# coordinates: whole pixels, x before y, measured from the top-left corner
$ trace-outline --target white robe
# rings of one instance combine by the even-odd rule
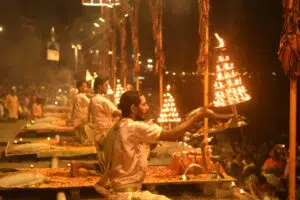
[[[16,95],[12,96],[11,94],[8,94],[6,97],[5,107],[8,109],[8,117],[12,119],[18,119],[18,110],[19,104],[18,97]]]

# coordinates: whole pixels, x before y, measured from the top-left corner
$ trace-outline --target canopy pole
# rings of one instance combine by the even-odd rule
[[[159,104],[160,110],[162,110],[163,104],[163,74],[161,70],[159,73]]]
[[[290,131],[289,138],[289,200],[295,200],[296,177],[296,129],[297,123],[296,125],[297,117],[297,80],[290,79],[290,116],[289,133]]]
[[[140,89],[139,85],[140,86],[139,80],[139,76],[136,76],[136,90],[139,91]]]
[[[209,5],[210,1],[208,0],[207,1],[207,21],[205,24],[205,52],[207,56],[207,62],[205,63],[205,67],[204,84],[204,107],[208,107],[209,105],[209,41]],[[205,118],[204,121],[204,129],[205,131],[209,129],[209,122],[208,118]],[[205,136],[207,139],[207,134]]]

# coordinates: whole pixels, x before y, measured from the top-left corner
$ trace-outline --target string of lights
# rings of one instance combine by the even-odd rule
[[[252,72],[245,71],[241,72],[235,72],[236,74],[240,76],[244,76],[250,78],[254,78],[260,76],[269,76],[276,77],[277,75],[277,73],[275,72],[266,73],[256,72]],[[179,77],[186,76],[203,76],[206,74],[202,73],[200,74],[196,72],[181,72],[169,71],[165,71],[165,76],[181,76]],[[212,72],[210,72],[209,75],[212,76],[216,76],[216,73]]]

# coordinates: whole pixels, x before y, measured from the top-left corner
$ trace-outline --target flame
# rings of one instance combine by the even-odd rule
[[[216,37],[219,43],[219,46],[216,48],[220,48],[225,47],[224,40],[220,37],[218,33],[215,33],[215,37]]]
[[[167,91],[169,91],[171,87],[170,87],[169,83],[166,88],[167,88]]]
[[[171,87],[169,84],[166,87],[167,91],[164,95],[163,93],[164,98],[163,109],[162,107],[161,112],[158,119],[158,122],[163,123],[176,123],[181,122],[181,118],[180,118],[175,105],[175,101],[173,97],[170,93],[169,91]]]

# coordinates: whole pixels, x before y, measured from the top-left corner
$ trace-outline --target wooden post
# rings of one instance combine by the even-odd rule
[[[162,110],[163,102],[163,73],[161,70],[159,73],[159,102],[160,110]]]
[[[57,156],[53,156],[51,162],[51,168],[58,168],[59,160]]]
[[[172,125],[170,121],[168,124],[169,131],[170,130],[172,129]]]
[[[209,103],[209,41],[210,43],[209,36],[209,0],[207,0],[207,22],[205,25],[205,51],[207,56],[207,60],[205,68],[204,83],[204,107],[208,107]],[[209,127],[208,126],[209,123],[208,118],[205,118],[204,121],[204,130],[208,130]],[[207,133],[206,136],[204,137],[207,137]]]
[[[112,14],[112,18],[111,27],[112,30],[111,35],[111,48],[110,50],[112,51],[111,60],[111,71],[113,78],[113,87],[114,93],[116,90],[116,78],[117,66],[116,61],[117,55],[117,49],[116,44],[117,46],[117,38],[116,30],[117,32],[117,27],[116,23],[117,19],[116,7],[113,7],[112,11],[111,9]]]
[[[298,59],[299,49],[297,49],[297,37],[300,31],[299,28],[300,23],[299,18],[300,14],[299,13],[300,8],[299,4],[299,0],[290,0],[286,1],[283,1],[284,17],[283,33],[280,39],[280,44],[279,53],[284,49],[285,54],[279,54],[279,57],[282,63],[282,67],[284,68],[285,72],[290,72],[290,108],[289,131],[289,192],[289,200],[295,200],[296,178],[296,144],[297,114],[297,78],[299,78],[299,64]],[[284,43],[290,37],[296,36],[296,40],[290,43]],[[291,51],[287,53],[286,49],[287,45],[291,50]],[[296,47],[293,46],[296,45]]]
[[[236,105],[234,105],[236,104],[232,105],[231,109],[232,107],[232,112],[235,116],[236,118],[238,114],[237,111]]]
[[[140,89],[139,84],[140,86],[139,81],[139,76],[136,76],[136,90],[139,91]]]
[[[138,33],[139,27],[139,14],[140,4],[140,0],[136,0],[135,2],[134,0],[134,4],[132,8],[133,10],[130,16],[131,28],[131,35],[133,48],[134,62],[133,72],[136,78],[136,89],[137,91],[140,90],[139,84],[140,86],[139,79],[140,70],[139,57],[140,56],[139,49],[139,31]]]
[[[297,123],[296,125],[297,117],[297,80],[290,79],[290,120],[289,129],[290,127],[289,133],[290,131],[289,140],[289,200],[295,200],[296,177],[296,129]]]
[[[123,79],[123,87],[126,92],[127,84],[127,59],[126,42],[127,37],[126,32],[126,19],[123,19],[120,23],[119,25],[120,39],[121,58],[121,76]]]
[[[104,47],[103,58],[103,64],[105,72],[108,72],[111,76],[110,71],[111,60],[111,55],[108,54],[108,51],[111,51],[111,42],[110,25],[108,24],[112,23],[110,21],[111,19],[110,10],[106,9],[108,8],[103,8],[103,19],[104,17],[106,21],[103,36]],[[99,71],[101,71],[100,68]]]
[[[61,192],[58,192],[56,196],[56,200],[67,200],[67,198],[64,192],[60,191]]]
[[[51,168],[58,168],[59,160],[60,159],[56,156],[53,156],[51,160]],[[64,192],[62,191],[61,191],[57,193],[56,196],[56,200],[67,200],[67,198]]]
[[[127,82],[126,71],[125,74],[123,76],[123,87],[126,92],[127,86]]]
[[[113,73],[113,91],[116,92],[116,75],[117,74]]]
[[[78,70],[78,47],[76,43],[74,49],[74,53],[75,67],[75,75],[77,78]]]
[[[290,111],[289,136],[289,200],[295,200],[296,180],[296,136],[297,122],[296,124],[297,118],[297,80],[295,79],[290,78]],[[290,0],[289,2],[291,6],[294,2],[294,8],[298,13],[299,11],[299,0]],[[299,14],[293,16],[293,20],[299,27]],[[297,33],[299,33],[299,28],[298,26]],[[297,62],[296,65],[298,65],[299,66]],[[292,66],[295,67],[297,66]]]
[[[162,110],[163,102],[163,72],[164,64],[165,60],[164,55],[160,55],[161,58],[163,58],[163,62],[161,64],[159,71],[159,77],[160,95],[160,110]],[[163,40],[162,29],[163,23],[162,19],[163,15],[163,2],[164,1],[160,0],[160,16],[158,20],[159,20],[159,46],[162,51],[163,47]],[[163,52],[159,53],[162,54],[163,54]]]
[[[200,39],[199,52],[198,61],[197,59],[198,70],[197,68],[198,73],[202,73],[204,71],[204,107],[208,107],[209,105],[209,41],[210,43],[209,36],[209,0],[198,0],[198,7],[200,16],[199,21],[199,33]],[[206,170],[206,157],[205,146],[207,145],[203,145],[202,148],[202,154],[203,166]],[[208,118],[204,118],[204,131],[208,131],[209,127],[209,123]],[[208,133],[204,134],[204,139],[207,139],[208,135]],[[198,77],[202,78],[201,76]]]
[[[163,48],[163,33],[162,35],[163,27],[163,19],[162,21],[163,13],[163,1],[161,0],[149,0],[149,6],[151,10],[152,24],[152,28],[153,36],[155,44],[155,70],[157,74],[159,77],[159,106],[160,110],[162,109],[163,101],[163,71],[164,67],[165,59]]]

